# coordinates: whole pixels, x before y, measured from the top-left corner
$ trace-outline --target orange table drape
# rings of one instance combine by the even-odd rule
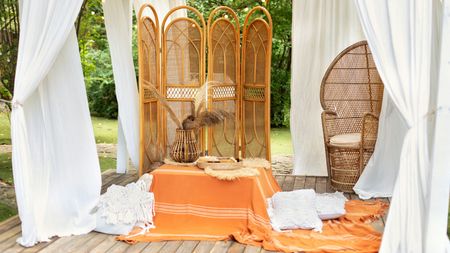
[[[259,169],[259,176],[239,178],[233,181],[222,181],[205,174],[203,170],[193,167],[188,167],[169,165],[164,165],[153,172],[154,177],[151,189],[155,197],[155,208],[156,214],[154,220],[155,228],[143,233],[142,229],[137,228],[127,236],[117,238],[131,243],[141,241],[186,240],[223,240],[234,239],[241,243],[263,247],[268,250],[276,250],[288,252],[302,251],[319,252],[332,252],[338,249],[342,251],[356,252],[377,252],[380,243],[381,235],[364,222],[381,214],[384,207],[381,203],[350,202],[350,211],[347,218],[325,223],[323,234],[307,230],[298,230],[291,232],[276,233],[271,229],[270,222],[266,209],[266,200],[280,190],[270,170]]]

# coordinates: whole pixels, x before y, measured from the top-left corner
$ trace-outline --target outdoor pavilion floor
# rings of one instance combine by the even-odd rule
[[[37,244],[33,247],[29,248],[24,248],[17,244],[16,240],[21,234],[21,225],[18,215],[0,223],[0,252],[89,252],[106,252],[110,253],[115,252],[162,252],[166,253],[173,252],[180,252],[184,253],[189,252],[212,252],[216,253],[221,252],[268,252],[261,248],[242,244],[235,241],[175,241],[144,243],[138,243],[134,245],[130,245],[122,242],[116,241],[114,236],[94,232],[84,235],[58,238],[54,238],[51,242]],[[319,177],[284,175],[275,175],[276,180],[284,191],[290,191],[298,189],[311,188],[315,189],[317,193],[333,192],[330,186],[329,181],[326,177]],[[138,179],[136,171],[132,171],[126,174],[118,174],[113,170],[107,170],[102,175],[102,194],[111,184],[121,185],[125,185]],[[387,217],[385,216],[373,223],[374,228],[382,232]],[[358,196],[354,194],[346,194],[347,198],[352,199],[358,199]],[[389,201],[389,199],[383,199],[383,201]]]

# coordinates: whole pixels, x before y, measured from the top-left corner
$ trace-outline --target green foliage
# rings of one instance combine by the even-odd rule
[[[1,86],[0,91],[0,98],[10,100],[12,96],[14,86],[15,70],[17,57],[19,34],[18,4],[18,3],[16,0],[10,1],[0,1],[0,34],[3,34],[0,38],[0,82]]]
[[[266,7],[271,14],[273,22],[272,58],[271,75],[271,125],[274,127],[288,127],[290,115],[290,87],[291,43],[292,2],[292,0],[270,0],[263,1],[237,0],[207,0],[203,1],[191,0],[187,0],[187,4],[199,10],[204,16],[205,20],[207,20],[211,11],[217,7],[222,5],[230,7],[236,12],[239,18],[241,26],[241,31],[246,16],[250,9],[259,5]]]
[[[85,80],[90,110],[92,115],[110,118],[117,118],[118,110],[118,106],[115,94],[115,87],[112,68],[111,61],[103,18],[103,12],[101,0],[90,0],[85,2],[80,13],[77,25],[80,50],[80,54]]]

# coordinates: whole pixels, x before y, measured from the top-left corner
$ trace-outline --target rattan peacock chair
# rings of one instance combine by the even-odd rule
[[[378,123],[378,118],[381,108],[383,93],[383,84],[375,65],[367,41],[362,41],[348,47],[336,57],[327,70],[322,81],[320,95],[323,111],[321,115],[328,172],[331,181],[331,185],[334,189],[345,192],[353,192],[353,187],[357,181],[373,152],[377,137]]]

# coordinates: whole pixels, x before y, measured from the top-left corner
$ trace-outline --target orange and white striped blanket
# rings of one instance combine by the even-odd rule
[[[380,216],[386,206],[381,202],[369,203],[361,201],[349,201],[346,207],[348,214],[338,220],[325,223],[322,233],[305,230],[279,233],[272,230],[266,208],[266,199],[270,197],[280,189],[270,170],[260,169],[259,176],[249,177],[243,177],[233,181],[221,181],[205,174],[203,170],[193,167],[186,167],[170,165],[164,165],[153,172],[154,177],[152,186],[150,190],[154,193],[156,204],[155,208],[156,214],[154,221],[156,228],[143,233],[141,228],[136,228],[127,236],[121,236],[117,239],[131,243],[142,241],[185,240],[223,240],[234,239],[241,243],[263,247],[268,250],[275,250],[287,252],[305,251],[310,252],[377,252],[382,236],[365,222]]]

